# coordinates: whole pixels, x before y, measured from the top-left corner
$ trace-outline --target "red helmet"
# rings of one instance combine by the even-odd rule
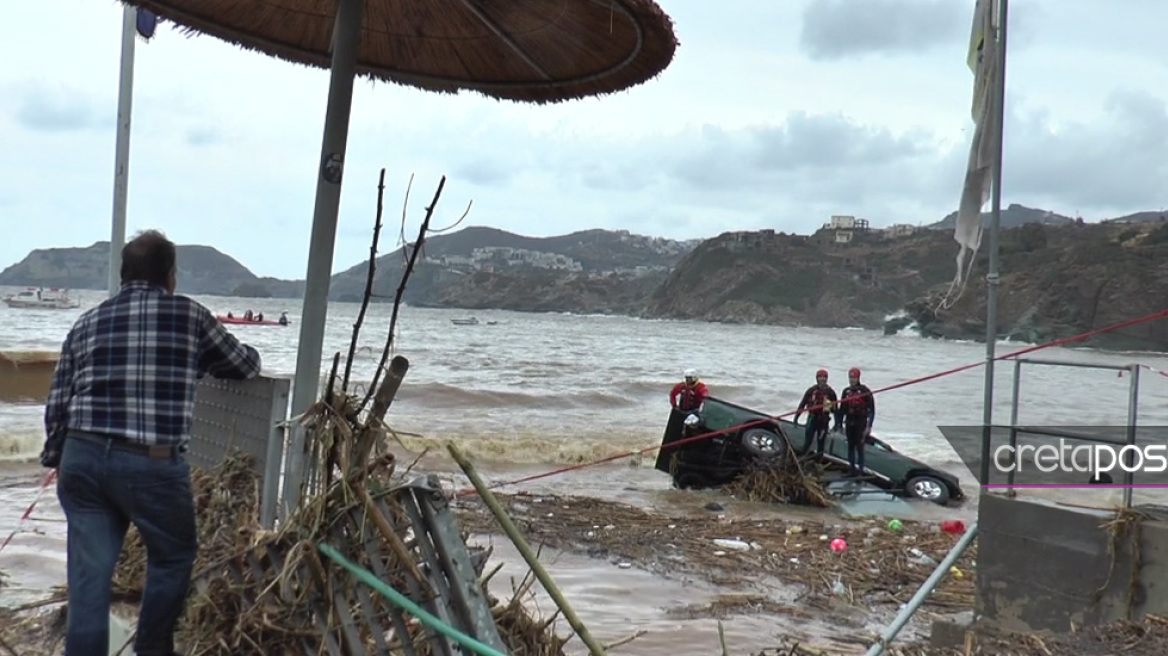
[[[815,374],[816,378],[822,377],[827,378],[828,374],[827,370],[823,369],[819,369]]]
[[[854,377],[859,378],[861,374],[860,368],[856,367],[852,367],[848,373],[849,377]]]

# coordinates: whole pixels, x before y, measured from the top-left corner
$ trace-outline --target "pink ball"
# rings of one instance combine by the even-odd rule
[[[846,551],[848,547],[846,541],[840,537],[835,539],[830,542],[830,547],[833,552],[838,554]]]

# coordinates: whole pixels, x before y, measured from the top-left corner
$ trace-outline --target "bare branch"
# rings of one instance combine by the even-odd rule
[[[372,295],[372,289],[375,277],[377,250],[382,222],[383,203],[386,169],[382,167],[379,178],[377,202],[373,235],[371,246],[367,277],[362,303],[356,321],[355,321],[341,386],[342,393],[347,392],[350,379],[351,370],[360,330]]]
[[[432,229],[431,232],[436,234],[446,232],[458,226],[469,214],[473,201],[472,199],[468,204],[465,210],[455,223],[445,228],[437,229]]]
[[[367,404],[373,395],[372,391],[377,390],[379,379],[386,365],[393,342],[400,309],[402,303],[407,282],[415,266],[425,240],[433,214],[435,208],[440,197],[446,181],[446,177],[442,176],[431,203],[426,209],[426,213],[419,230],[418,237],[409,254],[406,267],[396,293],[387,337],[381,358],[369,388],[371,392],[366,395],[358,407],[358,414]]]

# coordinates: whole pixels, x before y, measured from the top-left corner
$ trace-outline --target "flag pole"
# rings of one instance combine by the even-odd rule
[[[997,69],[992,93],[993,107],[994,144],[992,162],[992,206],[989,236],[989,261],[986,279],[987,293],[986,355],[983,412],[983,435],[981,461],[981,485],[989,484],[990,435],[993,418],[994,378],[994,365],[996,348],[999,277],[999,249],[1004,123],[1006,56],[1008,0],[998,0],[997,37],[995,41]]]
[[[115,169],[109,264],[108,289],[110,296],[115,295],[120,288],[121,251],[125,241],[130,137],[131,131],[131,118],[137,11],[133,5],[125,3],[123,11],[123,23],[121,47],[121,65],[119,83]]]

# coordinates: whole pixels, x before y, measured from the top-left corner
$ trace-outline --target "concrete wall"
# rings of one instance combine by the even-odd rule
[[[1146,613],[1168,614],[1168,521],[1148,519],[1122,533],[1116,543],[1113,564],[1111,528],[1105,526],[1116,518],[1115,512],[1066,506],[1031,498],[983,494],[979,502],[979,526],[977,564],[977,621],[1008,631],[1025,632],[1048,630],[1059,634],[1071,631],[1073,625],[1089,626],[1129,617],[1136,619]],[[1133,560],[1133,531],[1139,531],[1138,564]]]

